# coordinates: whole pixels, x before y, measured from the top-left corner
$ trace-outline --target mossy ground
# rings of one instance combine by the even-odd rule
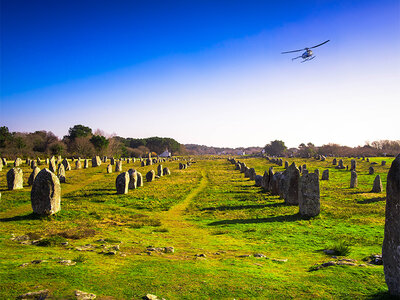
[[[97,294],[100,299],[139,299],[148,293],[171,299],[328,298],[386,298],[387,293],[382,266],[336,266],[310,271],[313,266],[333,259],[322,251],[341,242],[350,245],[350,253],[345,257],[355,259],[362,265],[364,257],[381,252],[384,225],[385,193],[370,193],[375,174],[380,174],[385,188],[387,175],[392,159],[386,158],[386,166],[379,165],[382,158],[370,159],[376,162],[374,175],[368,175],[369,163],[357,159],[358,188],[349,189],[350,171],[334,169],[330,158],[323,162],[312,159],[287,159],[298,164],[306,163],[309,171],[330,169],[330,181],[320,181],[321,195],[321,215],[307,221],[298,216],[298,207],[284,205],[283,200],[264,192],[247,179],[225,159],[199,159],[186,170],[178,170],[178,162],[163,163],[172,173],[125,195],[116,195],[115,190],[116,173],[105,174],[106,163],[94,168],[67,171],[67,183],[62,184],[62,211],[53,217],[38,218],[31,214],[30,189],[26,184],[31,169],[22,164],[24,175],[24,190],[7,191],[5,176],[10,166],[1,171],[0,189],[2,194],[0,202],[0,299],[9,299],[30,291],[49,289],[54,298],[68,298],[78,289]],[[241,158],[261,176],[271,165],[276,170],[284,170],[262,158]],[[33,237],[46,238],[44,245],[24,245],[10,239],[12,234],[19,236],[28,233]],[[123,169],[134,168],[144,175],[151,169],[156,170],[156,165],[143,167],[138,162],[123,165]],[[145,252],[148,246],[160,247],[173,246],[176,253]],[[116,245],[121,246],[116,255],[105,255],[103,250]],[[61,259],[75,260],[77,265],[67,266],[57,263]],[[91,251],[77,251],[75,247],[83,247],[87,244],[92,245]],[[277,260],[252,257],[257,252]],[[39,264],[19,265],[39,259],[45,261]],[[345,165],[350,163],[350,159],[344,159]],[[68,245],[62,245],[62,241],[68,241]]]

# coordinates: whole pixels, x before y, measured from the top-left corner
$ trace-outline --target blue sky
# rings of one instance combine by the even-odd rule
[[[14,1],[1,0],[1,91],[0,113],[1,125],[6,125],[13,131],[49,130],[61,137],[75,124],[82,124],[127,137],[168,136],[182,142],[221,146],[262,146],[274,139],[282,139],[289,147],[311,141],[318,145],[331,142],[354,146],[378,139],[400,139],[395,124],[399,108],[400,54],[400,1],[308,1],[306,5],[302,1]],[[291,62],[292,55],[279,52],[312,46],[328,39],[332,41],[315,49],[316,58],[309,63]]]

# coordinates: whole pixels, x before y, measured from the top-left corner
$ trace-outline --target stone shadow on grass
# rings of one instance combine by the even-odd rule
[[[31,213],[24,215],[20,215],[12,217],[4,218],[0,218],[0,222],[8,222],[15,221],[32,220],[38,220],[43,218],[44,217],[37,214],[33,213]]]
[[[366,299],[371,300],[391,300],[398,299],[400,298],[390,295],[388,291],[382,291],[377,293],[376,293],[367,297]]]
[[[379,202],[387,200],[386,199],[386,197],[375,197],[375,198],[360,200],[357,201],[358,204],[367,204]]]
[[[212,222],[207,225],[209,226],[227,225],[234,224],[250,224],[263,223],[284,222],[293,222],[305,219],[298,213],[297,213],[293,215],[287,215],[270,217],[266,218],[246,219],[240,219],[224,220]]]
[[[266,204],[250,205],[246,205],[228,206],[210,207],[202,208],[201,211],[219,211],[232,210],[251,209],[257,209],[271,207],[278,207],[283,206],[286,204],[283,202],[279,203],[272,203]]]

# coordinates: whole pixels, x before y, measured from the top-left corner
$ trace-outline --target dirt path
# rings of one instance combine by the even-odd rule
[[[225,236],[213,235],[208,230],[201,228],[185,219],[185,210],[193,199],[206,188],[209,182],[205,171],[203,169],[201,179],[197,187],[188,194],[184,200],[167,211],[159,214],[157,216],[161,221],[164,227],[170,231],[167,237],[175,248],[179,249],[182,254],[189,254],[189,255],[205,253],[209,256],[213,256],[215,252],[222,251],[227,253],[240,246],[239,241]]]

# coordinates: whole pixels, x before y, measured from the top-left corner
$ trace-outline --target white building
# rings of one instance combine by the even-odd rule
[[[167,148],[164,152],[159,155],[159,157],[171,157],[172,156],[171,152],[167,151],[169,150]]]

